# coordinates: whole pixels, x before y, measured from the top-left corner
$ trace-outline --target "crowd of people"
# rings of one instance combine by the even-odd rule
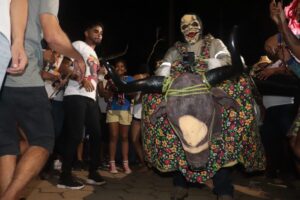
[[[247,67],[236,48],[234,31],[228,47],[219,39],[203,34],[203,23],[199,16],[194,13],[187,13],[181,17],[180,28],[185,42],[176,42],[157,63],[156,70],[153,76],[146,70],[141,70],[133,76],[127,75],[127,62],[122,59],[116,59],[112,65],[98,57],[95,48],[102,43],[104,28],[102,22],[89,22],[82,31],[84,39],[71,42],[60,26],[57,16],[60,0],[1,0],[0,5],[0,45],[0,82],[1,86],[0,109],[0,200],[13,200],[22,198],[22,192],[32,178],[39,175],[46,179],[55,169],[59,170],[57,188],[74,189],[82,189],[85,185],[71,173],[79,162],[80,168],[89,171],[85,183],[100,186],[107,183],[97,169],[107,162],[108,170],[111,174],[122,173],[129,174],[134,173],[130,165],[129,151],[131,142],[142,170],[154,168],[164,172],[175,172],[173,178],[174,189],[171,193],[171,200],[184,199],[187,195],[189,181],[204,184],[212,178],[214,192],[219,200],[233,199],[234,190],[230,175],[233,167],[240,163],[247,172],[264,171],[267,178],[281,178],[295,169],[295,174],[300,173],[300,114],[299,106],[300,50],[300,0],[294,0],[284,9],[282,3],[270,2],[270,16],[278,28],[279,33],[267,39],[265,43],[265,53],[256,64]],[[121,151],[121,162],[117,159],[119,147]],[[245,68],[250,68],[249,74]],[[84,161],[88,161],[86,167]]]

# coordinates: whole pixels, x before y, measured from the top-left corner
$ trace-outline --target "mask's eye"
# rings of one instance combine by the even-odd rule
[[[200,25],[196,22],[193,22],[191,25],[195,27],[198,27]]]
[[[187,29],[188,25],[182,25],[181,29],[183,30]]]

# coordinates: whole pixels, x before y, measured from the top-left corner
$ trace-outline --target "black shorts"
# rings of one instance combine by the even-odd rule
[[[7,155],[19,155],[19,136],[17,130],[17,124],[23,129],[30,145],[31,146],[39,146],[44,148],[51,152],[54,145],[54,127],[51,112],[51,107],[44,87],[23,87],[25,88],[4,87],[1,93],[0,100],[0,156]]]

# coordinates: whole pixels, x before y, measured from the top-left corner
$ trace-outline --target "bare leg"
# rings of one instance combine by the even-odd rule
[[[8,187],[12,180],[14,173],[14,171],[16,166],[16,162],[17,156],[11,155],[8,155],[0,157],[0,196],[3,195],[4,192]]]
[[[119,133],[119,123],[117,122],[111,122],[113,123],[109,123],[109,127],[110,133],[109,132],[110,137],[109,146],[109,157],[110,173],[118,173],[115,162],[115,158],[117,146],[118,137]]]
[[[120,125],[120,131],[122,139],[122,155],[123,161],[128,161],[129,144],[128,137],[129,126],[127,125]]]
[[[27,149],[29,146],[29,144],[26,136],[24,132],[21,127],[17,126],[18,131],[20,135],[20,151],[22,156],[23,154]]]
[[[109,123],[110,134],[109,149],[109,159],[110,161],[114,161],[115,159],[116,152],[117,146],[118,137],[119,133],[119,123],[117,122],[111,122],[113,123]]]
[[[48,158],[49,154],[49,152],[45,149],[41,147],[36,146],[32,146],[27,149],[27,150],[23,155],[20,160],[16,167],[14,175],[12,180],[7,189],[3,194],[0,199],[3,200],[14,200],[18,199],[22,191],[25,187],[30,181],[30,180],[38,174],[44,165]]]
[[[83,150],[84,144],[82,140],[78,146],[77,151],[77,157],[78,161],[83,161]]]
[[[128,154],[129,150],[129,144],[128,137],[129,125],[120,125],[120,130],[122,138],[122,150],[123,166],[124,171],[126,174],[130,174],[132,171],[129,166]]]
[[[137,120],[133,120],[132,122],[131,131],[131,136],[132,142],[134,146],[136,153],[141,164],[145,165],[143,154],[143,152],[141,142],[140,140],[141,136],[141,122]]]

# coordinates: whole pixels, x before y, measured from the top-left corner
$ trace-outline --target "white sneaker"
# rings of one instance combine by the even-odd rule
[[[54,162],[53,167],[55,170],[61,170],[62,164],[63,163],[59,160],[57,158]]]
[[[132,173],[132,170],[130,169],[128,159],[127,161],[123,161],[123,165],[124,171],[125,174],[129,174]]]
[[[117,167],[116,169],[115,161],[109,161],[109,166],[110,164],[109,168],[109,172],[113,174],[117,174],[118,172]]]

